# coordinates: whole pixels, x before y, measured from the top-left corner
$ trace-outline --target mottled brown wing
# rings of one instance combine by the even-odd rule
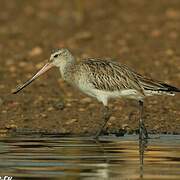
[[[115,91],[129,89],[134,89],[138,91],[143,95],[144,95],[144,91],[139,82],[137,78],[135,73],[125,66],[115,62],[105,60],[93,59],[88,59],[82,62],[82,63],[88,74],[88,78],[90,83],[92,83],[95,88],[101,90],[111,91]]]

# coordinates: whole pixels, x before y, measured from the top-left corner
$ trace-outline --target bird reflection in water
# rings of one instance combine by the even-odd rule
[[[139,154],[140,168],[140,179],[143,179],[144,165],[144,153],[147,148],[148,141],[149,140],[140,138],[139,141]]]

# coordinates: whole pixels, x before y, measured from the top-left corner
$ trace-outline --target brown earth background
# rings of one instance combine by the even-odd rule
[[[69,1],[63,0],[20,0],[6,1],[0,0],[0,114],[0,130],[1,134],[11,132],[32,132],[72,134],[92,134],[96,132],[100,126],[101,104],[89,97],[74,89],[63,81],[60,76],[58,69],[51,70],[17,95],[12,95],[11,90],[29,78],[44,64],[44,60],[49,58],[52,48],[58,48],[65,47],[71,50],[78,59],[88,57],[103,57],[112,58],[116,61],[126,64],[140,73],[176,86],[180,87],[180,0],[137,0],[73,0]],[[145,102],[145,111],[144,118],[148,131],[154,133],[180,133],[180,93],[173,97],[156,97],[148,98]],[[113,114],[107,126],[107,132],[120,132],[124,129],[130,133],[138,128],[138,107],[135,101],[118,99],[110,102],[110,107]]]

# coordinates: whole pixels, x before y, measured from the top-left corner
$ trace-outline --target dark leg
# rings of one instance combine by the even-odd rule
[[[95,136],[96,140],[98,138],[101,133],[103,129],[106,125],[111,115],[109,111],[109,110],[108,106],[104,106],[103,109],[103,116],[102,117],[103,123],[100,129]]]
[[[143,117],[142,118],[143,114],[143,101],[139,101],[140,114],[139,125],[139,139],[147,139],[148,137],[148,133],[144,124]]]

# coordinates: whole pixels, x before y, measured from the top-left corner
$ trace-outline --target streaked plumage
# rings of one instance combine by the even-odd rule
[[[108,60],[100,59],[87,59],[83,60],[79,63],[74,64],[66,69],[63,78],[72,85],[76,86],[85,93],[97,98],[97,99],[103,102],[106,106],[108,99],[113,97],[113,92],[115,97],[119,96],[120,97],[133,98],[131,99],[143,100],[146,96],[159,95],[174,95],[174,92],[178,92],[179,89],[159,81],[154,80],[143,76],[137,73],[126,66],[116,62]],[[102,101],[99,94],[99,93],[103,94]]]
[[[139,101],[140,109],[140,118],[139,122],[140,134],[140,138],[147,138],[148,136],[146,129],[144,125],[142,117],[143,107],[143,100],[146,96],[159,95],[174,95],[174,92],[180,92],[180,89],[162,82],[145,77],[137,73],[126,66],[121,64],[114,61],[101,59],[86,59],[82,61],[78,62],[76,60],[70,52],[66,49],[56,49],[52,53],[49,61],[39,72],[23,85],[18,88],[14,93],[18,92],[33,81],[35,79],[53,66],[58,67],[63,79],[72,85],[80,89],[84,93],[96,98],[104,104],[105,110],[103,116],[104,122],[101,129],[96,136],[97,138],[101,132],[102,128],[104,127],[110,116],[108,109],[108,100],[111,98],[125,97],[126,98],[135,99]]]

